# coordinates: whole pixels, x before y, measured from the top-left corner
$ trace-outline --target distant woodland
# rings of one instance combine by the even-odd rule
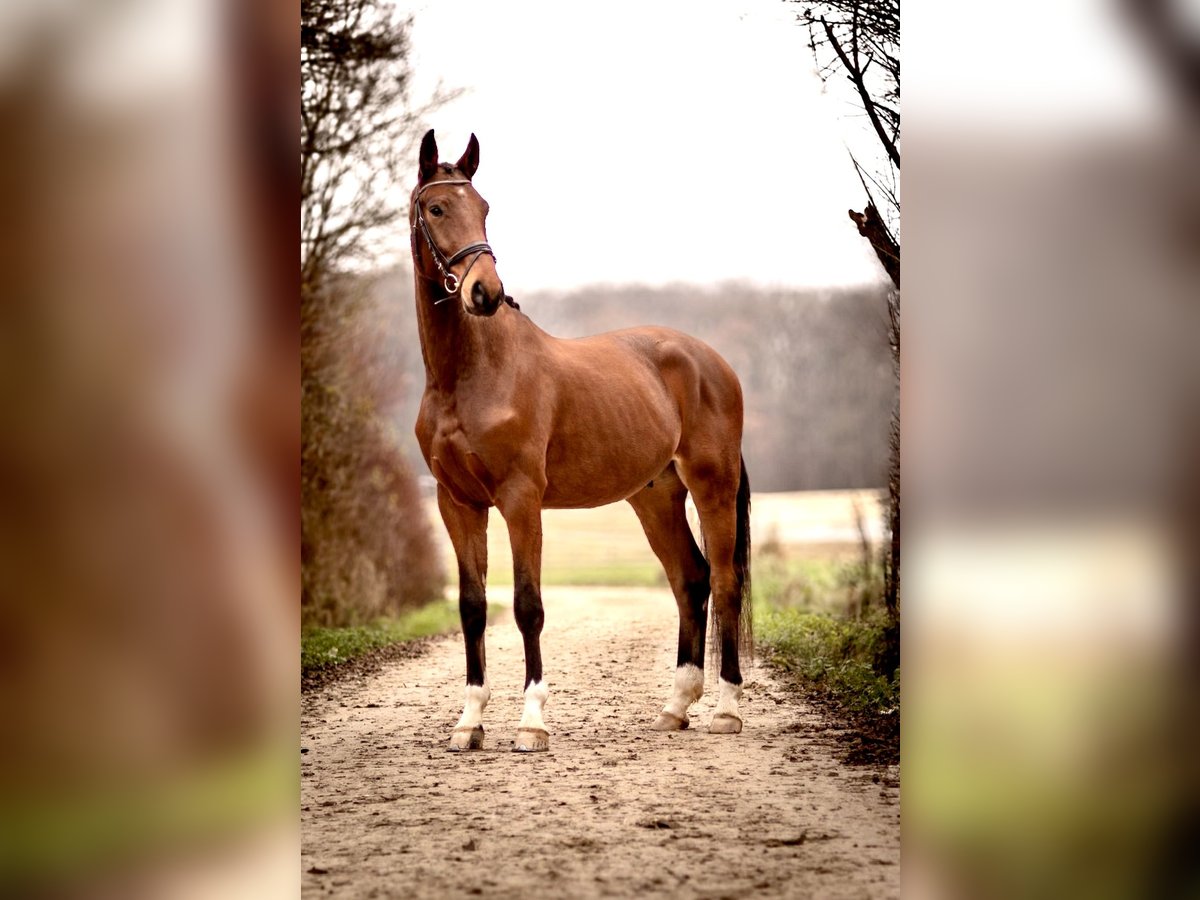
[[[742,381],[746,403],[744,453],[755,491],[779,491],[886,486],[889,418],[896,392],[887,334],[886,287],[803,290],[771,290],[736,283],[700,288],[688,285],[591,287],[567,293],[539,293],[516,297],[523,312],[550,334],[573,337],[642,324],[666,325],[708,341],[732,365]],[[411,431],[425,380],[414,316],[411,274],[399,269],[375,280],[367,333],[361,334],[362,364],[402,373],[390,395],[387,412],[416,471],[426,471]]]

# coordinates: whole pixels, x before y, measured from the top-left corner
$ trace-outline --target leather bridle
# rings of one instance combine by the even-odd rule
[[[471,181],[464,179],[455,179],[430,182],[418,188],[413,198],[416,209],[416,217],[413,226],[414,237],[418,228],[429,247],[436,266],[443,279],[443,286],[448,295],[435,301],[436,305],[456,295],[461,285],[481,255],[486,253],[496,260],[494,252],[486,241],[473,242],[448,255],[444,254],[438,247],[431,234],[420,203],[422,194],[429,188],[446,185],[470,185]],[[469,256],[472,258],[461,278],[450,271],[451,267]]]

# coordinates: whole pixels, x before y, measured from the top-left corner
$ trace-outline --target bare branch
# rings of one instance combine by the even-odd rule
[[[421,117],[459,95],[439,86],[423,104],[412,105],[407,92],[412,73],[408,63],[410,19],[399,18],[388,4],[375,0],[301,0],[301,283],[312,286],[352,261],[373,263],[379,245],[386,243],[388,227],[406,212],[397,187],[404,182],[406,161],[420,131]]]
[[[856,89],[874,129],[889,158],[898,168],[900,165],[900,156],[894,140],[886,132],[875,110],[875,105],[865,84],[860,70],[847,55],[829,23],[822,17],[821,22],[829,43],[836,53]]]

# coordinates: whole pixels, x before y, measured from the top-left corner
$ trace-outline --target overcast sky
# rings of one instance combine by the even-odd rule
[[[793,24],[796,7],[773,0],[730,2],[491,3],[480,0],[399,1],[413,15],[414,101],[429,95],[437,81],[467,92],[431,116],[443,160],[456,161],[473,131],[481,142],[481,165],[474,183],[490,203],[489,235],[510,293],[594,283],[747,280],[767,285],[824,286],[867,283],[884,277],[866,242],[859,238],[845,211],[864,206],[863,194],[842,142],[862,126],[846,103],[823,94],[802,27]]]

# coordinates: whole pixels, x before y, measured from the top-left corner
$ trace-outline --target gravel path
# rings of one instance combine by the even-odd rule
[[[551,695],[544,714],[552,738],[549,754],[510,753],[520,712],[523,665],[520,636],[510,615],[488,628],[488,659],[492,698],[485,715],[486,748],[469,754],[444,752],[462,703],[463,656],[458,636],[437,641],[419,658],[398,660],[369,676],[340,682],[304,696],[302,720],[302,876],[305,895],[441,897],[894,897],[899,895],[899,794],[897,770],[843,766],[823,721],[763,667],[746,667],[743,732],[736,736],[708,735],[705,730],[715,698],[714,675],[692,713],[692,730],[663,734],[648,729],[671,690],[677,622],[674,601],[665,589],[547,588],[542,648]]]

